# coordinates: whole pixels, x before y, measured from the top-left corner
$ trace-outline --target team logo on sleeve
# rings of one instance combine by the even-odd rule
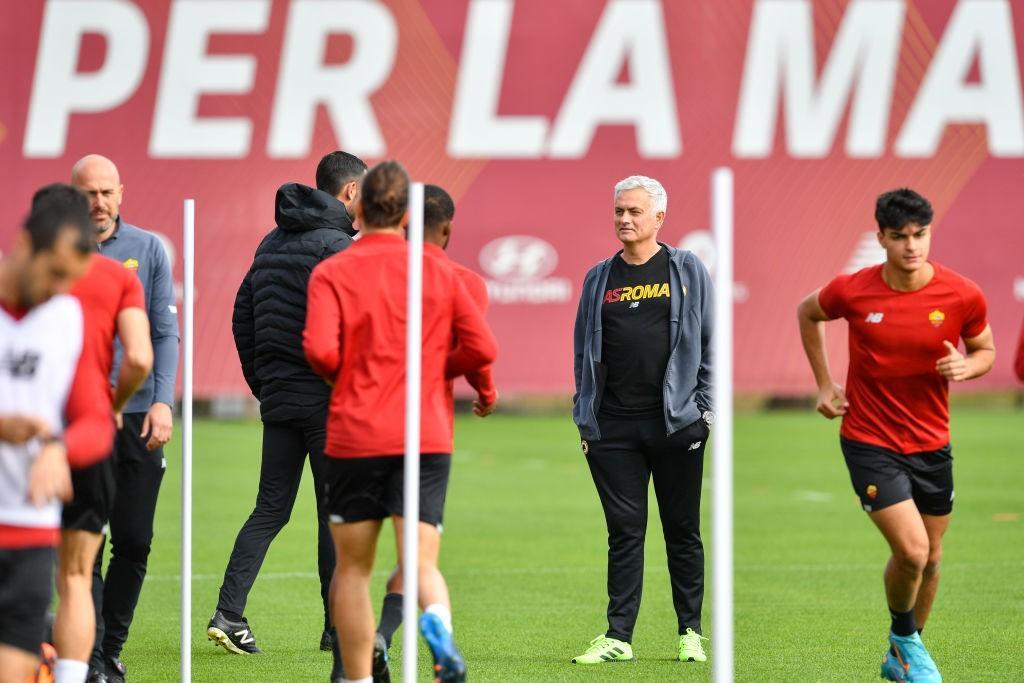
[[[123,267],[129,270],[136,271],[139,269],[139,261],[134,258],[128,258],[123,261]]]
[[[936,310],[931,311],[928,316],[929,320],[934,327],[938,327],[942,325],[946,317],[944,312],[938,309],[934,309]]]

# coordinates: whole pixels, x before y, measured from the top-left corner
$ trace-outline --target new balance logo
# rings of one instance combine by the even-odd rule
[[[0,362],[0,368],[7,371],[11,377],[19,379],[30,379],[35,375],[41,359],[40,353],[35,351],[28,351],[16,352],[10,349],[4,358]]]
[[[240,644],[246,644],[253,643],[255,639],[253,637],[248,629],[241,629],[243,630],[236,631],[234,635],[238,636]]]
[[[882,322],[884,313],[878,312],[869,312],[865,320],[866,322],[871,323],[877,324]]]
[[[701,445],[702,441],[698,441],[691,444],[688,449],[690,451],[698,449]]]

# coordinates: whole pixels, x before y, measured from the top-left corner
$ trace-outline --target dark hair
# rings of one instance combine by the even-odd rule
[[[876,201],[875,218],[880,232],[886,228],[901,230],[908,224],[915,224],[922,227],[931,224],[933,216],[933,210],[929,201],[916,192],[908,188],[901,188],[881,194]]]
[[[360,200],[362,208],[362,221],[365,227],[387,227],[399,224],[408,206],[409,178],[403,166],[398,161],[384,161],[372,168],[363,179]]]
[[[82,254],[91,252],[94,248],[94,226],[90,219],[90,206],[87,197],[74,187],[61,183],[54,183],[41,188],[33,195],[30,213],[24,222],[24,227],[29,233],[34,252],[52,249],[61,233],[66,230],[74,231],[74,248]]]
[[[336,197],[343,186],[350,182],[358,181],[367,168],[366,163],[359,158],[343,151],[335,151],[326,155],[320,160],[316,172],[316,185],[318,189]]]
[[[424,187],[424,231],[435,231],[443,225],[453,219],[455,211],[455,205],[449,194],[439,186],[429,184]]]

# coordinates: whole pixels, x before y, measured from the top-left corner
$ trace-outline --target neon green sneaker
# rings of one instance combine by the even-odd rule
[[[613,662],[632,661],[634,657],[630,644],[613,638],[609,638],[602,634],[592,640],[586,652],[572,659],[571,662],[575,664],[598,664],[606,662]]]
[[[710,640],[697,633],[690,628],[687,628],[685,633],[680,636],[679,645],[679,652],[678,659],[683,662],[695,661],[698,662],[707,662],[707,657],[701,642]]]

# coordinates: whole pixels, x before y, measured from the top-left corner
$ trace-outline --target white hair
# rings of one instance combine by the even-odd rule
[[[649,195],[651,202],[651,208],[654,213],[663,212],[667,211],[667,194],[664,188],[660,182],[652,178],[638,175],[633,175],[622,180],[617,183],[614,188],[614,196],[617,199],[619,193],[627,190],[636,189],[644,189]]]

